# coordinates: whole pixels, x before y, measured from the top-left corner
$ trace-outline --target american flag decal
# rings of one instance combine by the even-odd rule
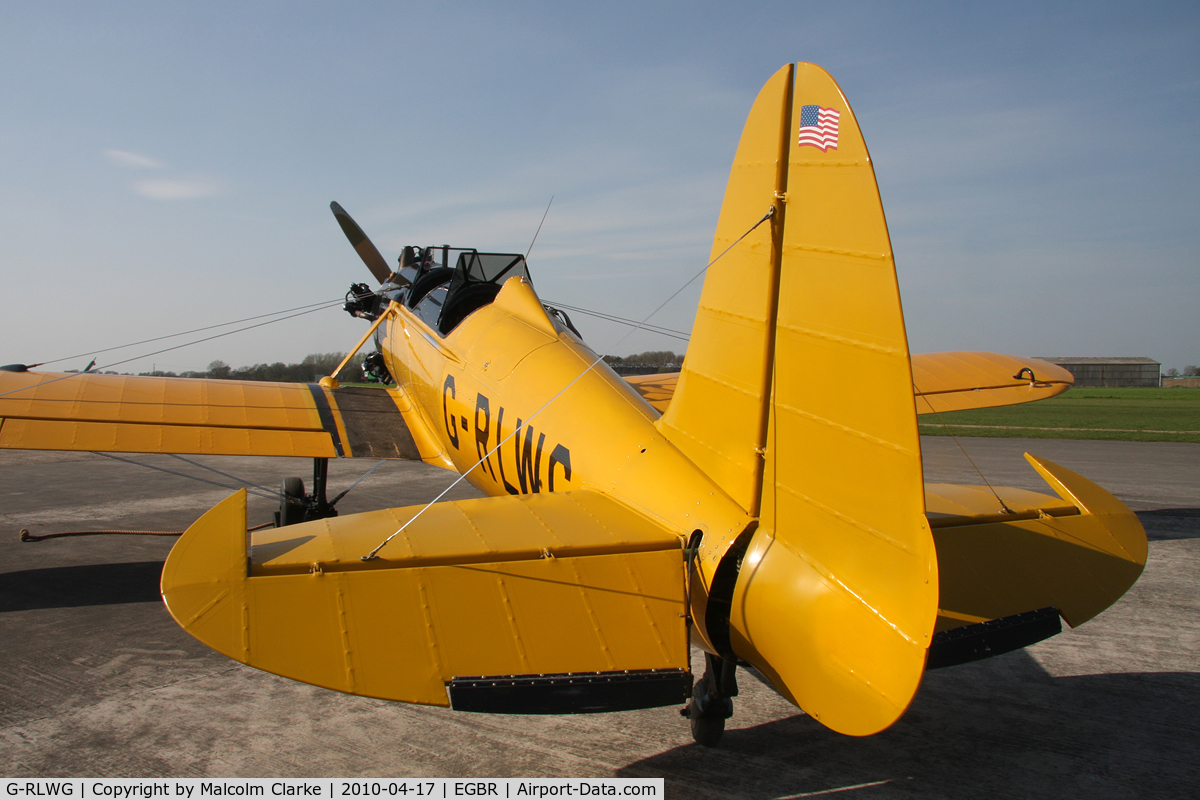
[[[840,111],[830,108],[825,108],[815,105],[804,105],[801,109],[801,114],[798,141],[798,146],[813,146],[825,151],[832,149],[836,149],[838,144]]]

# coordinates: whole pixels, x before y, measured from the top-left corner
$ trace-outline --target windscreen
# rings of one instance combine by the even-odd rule
[[[511,277],[518,276],[528,278],[528,271],[524,256],[516,254],[479,253],[473,250],[460,253],[449,292],[453,296],[464,283],[491,283],[499,286]]]
[[[468,282],[486,282],[499,284],[514,276],[527,277],[527,269],[523,255],[465,252],[459,255],[458,270]]]

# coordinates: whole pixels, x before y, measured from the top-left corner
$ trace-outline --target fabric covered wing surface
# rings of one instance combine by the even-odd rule
[[[1062,393],[1074,383],[1070,372],[1054,364],[1036,359],[984,352],[955,352],[916,354],[911,355],[914,389],[918,414],[991,407],[1024,403],[1047,398]],[[661,413],[667,412],[679,380],[679,373],[626,376],[626,381],[653,407]]]
[[[408,403],[399,389],[326,389],[316,384],[283,383],[63,373],[0,373],[0,448],[311,457],[365,456],[408,459],[435,458],[437,447],[408,409]]]
[[[955,352],[915,354],[911,359],[917,414],[1012,405],[1048,398],[1066,391],[1073,383],[1073,376],[1069,371],[1054,364],[1036,359],[983,352]]]

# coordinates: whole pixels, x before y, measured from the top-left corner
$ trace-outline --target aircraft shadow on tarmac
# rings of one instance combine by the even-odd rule
[[[6,573],[0,577],[0,612],[46,608],[60,608],[161,601],[159,585],[163,562],[159,561],[51,567]],[[1170,508],[1137,512],[1151,541],[1200,538],[1200,508]],[[281,552],[291,549],[309,538],[305,537],[271,545]]]
[[[0,612],[147,602],[161,602],[159,585],[163,561],[101,564],[51,567],[0,574]]]
[[[930,672],[908,713],[889,730],[868,738],[839,736],[803,714],[747,728],[729,728],[716,750],[689,744],[628,765],[616,773],[622,777],[665,777],[673,791],[689,797],[785,798],[855,787],[853,797],[1176,797],[1188,795],[1200,779],[1200,673],[1125,673],[1053,678],[1027,652],[1016,652],[981,663]]]
[[[1200,508],[1168,508],[1137,512],[1138,517],[1146,531],[1147,537],[1150,541],[1200,538]]]

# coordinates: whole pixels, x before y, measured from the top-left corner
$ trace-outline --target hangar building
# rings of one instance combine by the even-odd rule
[[[1075,386],[1080,387],[1159,387],[1161,363],[1146,357],[1058,357],[1036,356],[1034,357],[1060,366],[1071,372],[1075,379]]]

